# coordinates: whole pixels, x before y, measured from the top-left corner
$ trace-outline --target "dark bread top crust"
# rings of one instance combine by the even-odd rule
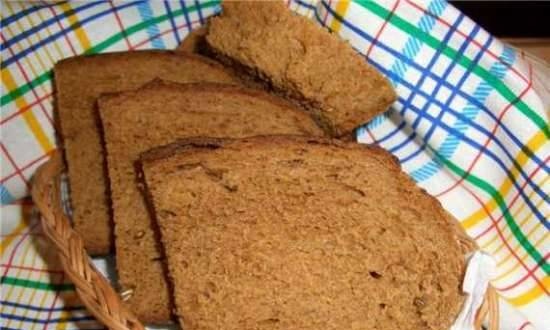
[[[152,60],[157,61],[163,59],[172,60],[176,55],[178,59],[183,59],[187,61],[194,61],[201,65],[208,64],[213,67],[224,70],[224,67],[216,61],[204,56],[198,55],[200,54],[179,52],[176,50],[136,50],[131,52],[125,51],[75,56],[63,59],[57,62],[54,68],[54,74],[60,74],[66,70],[72,70],[73,66],[79,67],[83,65],[104,65],[111,66],[114,62],[125,63],[123,62],[133,61]]]
[[[294,14],[284,6],[283,2],[271,1],[262,2],[224,2],[222,15],[210,19],[206,38],[207,48],[223,62],[228,63],[259,78],[269,84],[273,89],[302,104],[331,135],[338,137],[349,133],[356,128],[387,109],[396,98],[396,94],[388,81],[372,67],[344,41],[304,17]]]
[[[98,103],[115,102],[124,102],[126,99],[138,96],[143,91],[151,90],[157,88],[164,90],[171,90],[180,93],[184,93],[189,91],[202,92],[219,93],[229,95],[239,94],[254,98],[258,98],[278,107],[280,111],[288,112],[290,114],[299,118],[303,121],[305,126],[319,136],[324,135],[323,131],[316,126],[309,124],[313,123],[311,117],[306,113],[300,109],[293,103],[285,99],[272,94],[260,89],[250,88],[238,85],[233,85],[225,83],[209,82],[200,82],[180,83],[156,78],[134,90],[109,93],[102,94],[97,101]]]
[[[222,146],[226,143],[231,143],[233,139],[225,138],[199,137],[193,137],[187,138],[180,139],[165,145],[158,146],[148,150],[140,155],[140,164],[148,163],[152,163],[156,161],[164,161],[164,160],[180,153],[189,151],[191,149],[199,148],[216,149]]]
[[[180,82],[213,81],[234,84],[239,84],[238,79],[216,62],[202,56],[170,51],[148,50],[140,51],[110,53],[72,57],[59,61],[54,68],[56,96],[56,120],[59,127],[57,131],[64,148],[68,168],[73,210],[73,220],[75,228],[83,237],[86,249],[93,255],[107,254],[111,251],[112,229],[109,212],[108,185],[106,180],[102,145],[95,103],[100,94],[138,88],[143,84],[157,77]]]
[[[316,137],[309,137],[301,135],[259,135],[250,137],[237,139],[227,138],[201,137],[182,138],[168,144],[155,147],[148,150],[140,155],[140,163],[153,163],[157,161],[163,162],[168,161],[173,156],[193,150],[209,149],[217,149],[233,143],[243,143],[264,142],[285,144],[291,141],[293,142],[333,146],[346,149],[365,149],[372,153],[386,158],[396,166],[400,168],[400,164],[397,158],[379,146],[347,142],[340,139]]]
[[[178,317],[187,329],[231,329],[254,328],[283,329],[343,329],[356,327],[367,329],[447,329],[454,320],[464,299],[460,290],[465,262],[456,223],[441,207],[438,201],[421,190],[400,168],[394,157],[380,148],[327,139],[295,136],[258,136],[244,139],[226,139],[198,138],[188,139],[142,154],[141,158],[146,188],[160,229],[174,291]]]

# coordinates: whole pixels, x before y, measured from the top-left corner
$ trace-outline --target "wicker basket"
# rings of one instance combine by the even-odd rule
[[[125,306],[120,296],[105,277],[96,269],[84,248],[82,239],[72,228],[69,220],[63,210],[61,198],[61,176],[64,171],[63,161],[59,152],[55,152],[50,160],[39,168],[33,178],[32,197],[42,216],[41,222],[45,235],[52,241],[56,248],[62,265],[66,274],[75,285],[76,291],[84,304],[94,316],[108,328],[118,330],[130,329],[135,330],[144,329],[143,325]],[[489,330],[495,330],[499,329],[498,320],[498,298],[495,289],[490,286],[484,301],[476,317],[475,329],[482,330],[481,324],[487,315],[489,320]]]

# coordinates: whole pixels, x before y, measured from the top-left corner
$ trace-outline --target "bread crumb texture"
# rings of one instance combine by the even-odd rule
[[[456,228],[437,200],[421,191],[400,169],[396,161],[384,150],[348,143],[292,137],[260,137],[226,142],[211,140],[202,147],[173,148],[169,153],[159,153],[162,157],[144,157],[143,168],[167,255],[170,278],[173,283],[177,314],[186,330],[223,329],[448,329],[457,315],[463,300],[460,288],[465,261],[457,240]]]

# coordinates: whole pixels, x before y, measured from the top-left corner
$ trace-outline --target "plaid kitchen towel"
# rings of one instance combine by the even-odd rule
[[[346,39],[371,64],[389,78],[397,90],[399,98],[389,111],[358,130],[358,141],[379,144],[399,158],[404,170],[421,186],[440,200],[484,250],[495,258],[497,270],[491,282],[500,294],[501,329],[550,329],[549,200],[550,184],[549,158],[550,68],[543,62],[529,60],[525,55],[500,42],[449,4],[441,0],[333,1],[292,1],[288,3],[292,9],[310,18]],[[1,329],[88,329],[103,328],[89,314],[76,295],[72,284],[67,281],[52,249],[41,232],[36,214],[27,196],[31,175],[56,147],[52,114],[52,67],[60,59],[76,55],[150,48],[174,48],[188,32],[203,24],[206,18],[220,11],[219,1],[112,1],[33,2],[1,1],[1,7],[1,172],[0,176],[1,218]],[[110,260],[97,260],[102,269],[111,273]]]

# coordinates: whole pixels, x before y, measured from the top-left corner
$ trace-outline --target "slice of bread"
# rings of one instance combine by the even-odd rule
[[[142,166],[149,198],[153,205],[167,257],[170,278],[173,284],[177,314],[185,329],[374,329],[383,330],[406,329],[448,329],[457,315],[464,300],[460,290],[465,263],[464,250],[459,243],[460,235],[438,201],[424,192],[401,170],[396,160],[382,149],[353,143],[297,137],[255,137],[240,140],[198,139],[184,141],[145,153],[142,157]]]
[[[236,83],[236,79],[217,63],[199,56],[165,51],[137,51],[129,52],[73,57],[57,63],[54,69],[56,94],[56,114],[60,125],[60,135],[65,151],[65,157],[68,167],[74,227],[83,237],[86,248],[91,255],[107,254],[111,249],[112,239],[112,229],[109,212],[108,193],[100,135],[95,110],[96,99],[102,93],[134,89],[157,77],[178,82],[194,82],[205,81],[231,83]]]
[[[397,97],[388,81],[372,67],[347,43],[306,18],[292,13],[281,1],[264,1],[262,2],[224,2],[222,15],[210,19],[206,40],[207,46],[218,59],[257,77],[270,85],[273,89],[299,103],[311,112],[318,122],[332,135],[337,137],[347,135],[357,127],[386,110]]]
[[[140,319],[149,322],[160,322],[168,320],[170,309],[169,293],[164,279],[161,250],[158,245],[144,201],[136,184],[135,163],[141,153],[153,147],[168,143],[178,138],[207,134],[220,137],[241,137],[267,133],[321,135],[322,131],[307,114],[294,108],[284,100],[259,91],[233,86],[209,83],[187,84],[173,84],[156,81],[136,90],[99,98],[98,105],[103,126],[115,226],[115,242],[119,283],[123,291],[129,290],[133,291],[128,303]]]

